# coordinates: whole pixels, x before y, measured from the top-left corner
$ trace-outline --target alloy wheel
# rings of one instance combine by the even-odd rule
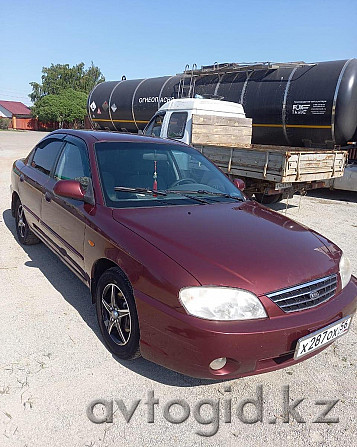
[[[19,233],[23,239],[25,237],[26,221],[24,214],[24,210],[22,205],[20,204],[18,208],[17,223]]]
[[[115,284],[109,283],[104,288],[101,299],[102,305],[102,316],[104,324],[108,333],[111,338],[117,345],[122,346],[127,344],[130,338],[131,332],[131,317],[128,303],[122,290]]]

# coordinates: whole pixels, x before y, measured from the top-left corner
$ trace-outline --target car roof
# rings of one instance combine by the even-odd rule
[[[173,140],[163,139],[159,138],[140,135],[131,134],[119,132],[102,131],[94,130],[81,130],[63,129],[59,129],[51,133],[51,135],[55,135],[57,133],[70,135],[79,137],[86,141],[90,143],[111,141],[126,142],[149,143],[165,144],[166,143],[175,144],[179,146],[187,146],[186,144]]]

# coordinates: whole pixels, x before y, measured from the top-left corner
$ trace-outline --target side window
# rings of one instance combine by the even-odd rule
[[[188,116],[187,112],[176,112],[172,113],[169,121],[167,134],[168,138],[175,139],[179,139],[183,138],[186,125],[187,117]]]
[[[55,169],[54,176],[57,180],[71,180],[75,179],[80,181],[86,184],[86,179],[90,178],[90,171],[89,162],[85,145],[80,143],[78,145],[72,142],[66,142],[62,152]]]
[[[157,114],[151,121],[146,128],[144,132],[145,135],[150,136],[160,137],[161,130],[165,114]]]
[[[54,139],[49,139],[40,143],[36,148],[31,162],[31,166],[49,176],[56,159],[63,144],[63,141]]]

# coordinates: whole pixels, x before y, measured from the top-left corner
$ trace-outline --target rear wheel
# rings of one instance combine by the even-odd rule
[[[99,279],[96,291],[96,307],[99,326],[106,345],[112,353],[123,359],[133,359],[140,356],[139,344],[140,334],[137,312],[134,297],[127,280],[118,267],[112,267],[105,272]]]
[[[18,200],[16,206],[15,211],[16,229],[18,238],[20,243],[24,245],[31,245],[39,243],[40,241],[38,238],[30,229],[25,216],[23,207],[20,200]]]
[[[257,202],[264,204],[271,204],[276,203],[282,200],[282,194],[264,195],[266,194],[260,193],[255,193],[255,197]]]

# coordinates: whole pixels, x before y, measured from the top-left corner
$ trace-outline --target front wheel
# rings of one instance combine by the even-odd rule
[[[24,211],[23,205],[22,205],[20,200],[18,200],[16,206],[15,210],[16,228],[17,234],[19,241],[22,245],[31,245],[39,243],[40,241],[34,233],[30,229],[25,216]]]
[[[133,359],[140,356],[139,344],[140,336],[139,326],[137,312],[134,297],[129,284],[119,268],[115,267],[108,269],[100,278],[96,290],[96,308],[98,321],[103,338],[106,345],[111,352],[122,359]]]

